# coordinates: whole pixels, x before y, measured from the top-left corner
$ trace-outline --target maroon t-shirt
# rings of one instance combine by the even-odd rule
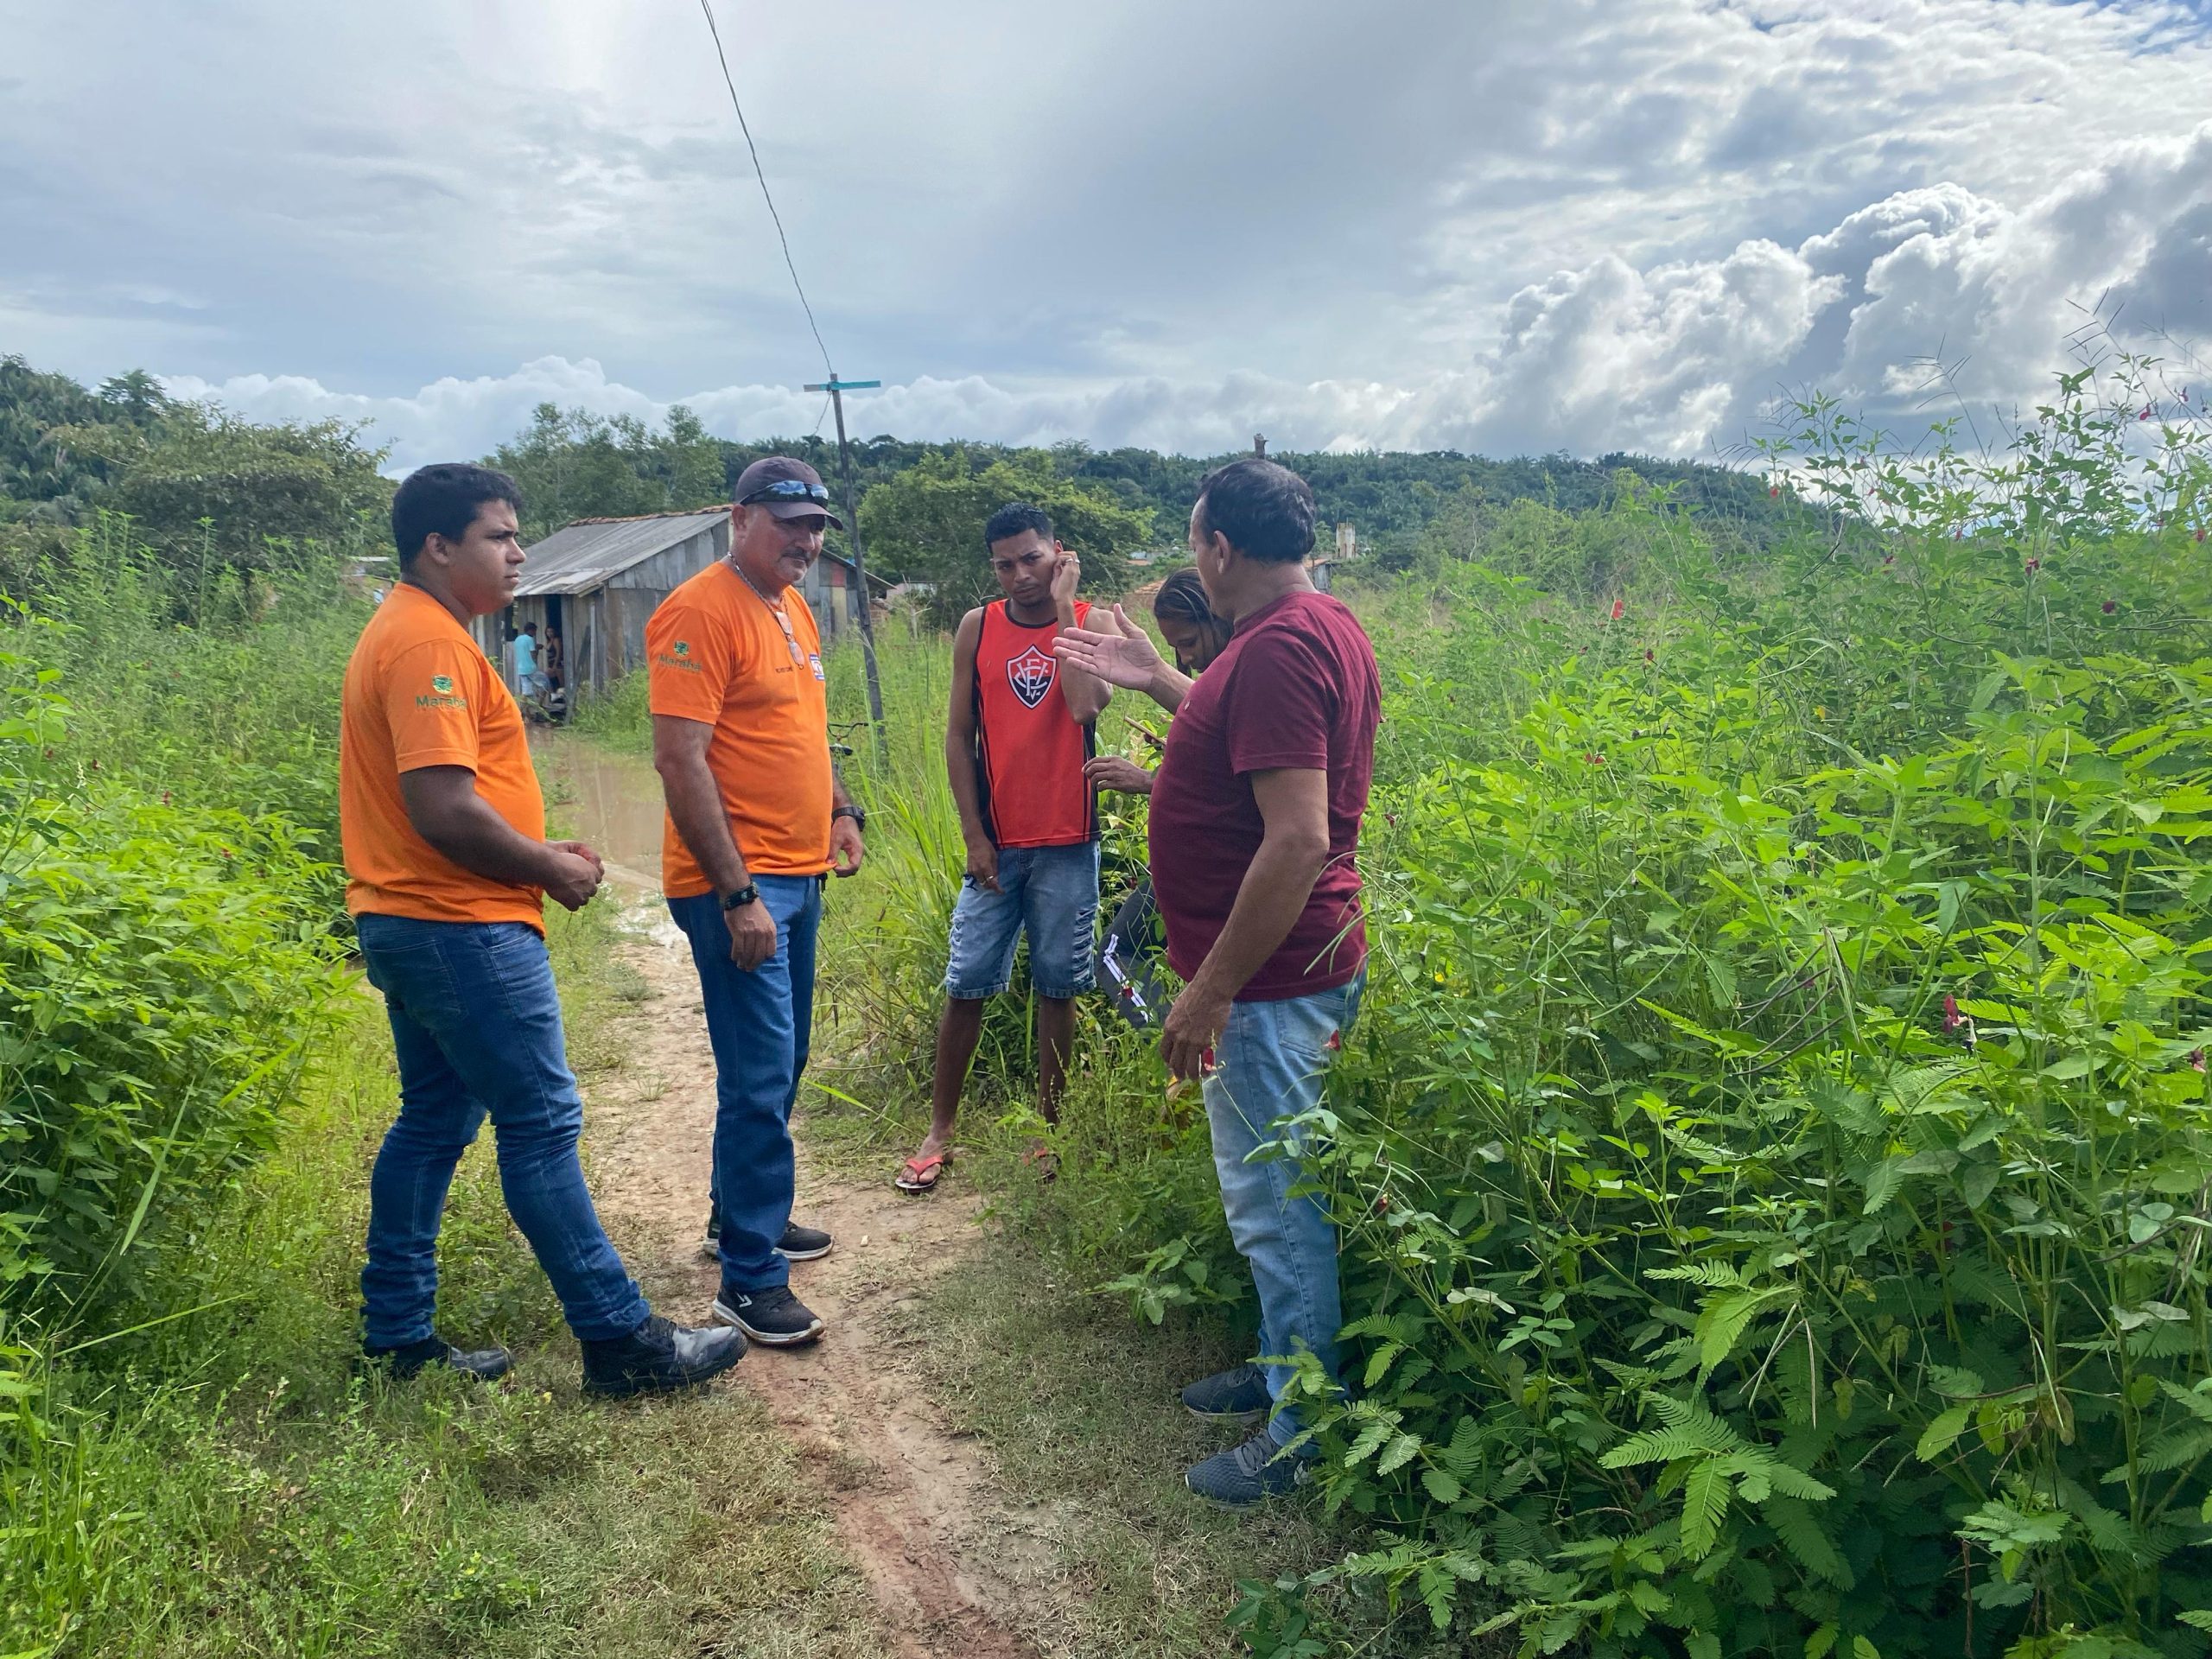
[[[1331,856],[1292,932],[1237,995],[1243,1001],[1281,1000],[1341,986],[1358,975],[1367,952],[1355,855],[1370,784],[1380,700],[1379,677],[1372,646],[1353,615],[1339,601],[1316,592],[1296,592],[1239,620],[1228,646],[1198,679],[1173,718],[1151,797],[1148,848],[1155,898],[1166,925],[1170,964],[1186,980],[1194,974],[1220,934],[1264,832],[1249,774],[1272,769],[1317,769],[1326,773]]]

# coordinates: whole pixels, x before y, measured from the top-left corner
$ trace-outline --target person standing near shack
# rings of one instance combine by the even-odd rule
[[[715,1316],[766,1346],[796,1346],[815,1341],[824,1325],[789,1288],[789,1262],[827,1255],[830,1234],[791,1223],[796,1156],[788,1122],[810,1047],[817,931],[827,873],[849,877],[861,867],[866,817],[836,779],[829,745],[825,677],[817,625],[797,586],[820,554],[826,527],[843,528],[815,470],[796,459],[767,456],[745,469],[734,490],[730,554],[677,587],[653,613],[645,632],[655,764],[665,791],[663,884],[671,913],[691,946],[716,1065],[717,1109],[711,1157],[709,1226],[722,1270]]]
[[[1073,1039],[1075,995],[1093,984],[1091,937],[1099,891],[1099,830],[1095,793],[1085,776],[1095,722],[1111,690],[1087,671],[1064,664],[1051,650],[1055,637],[1088,620],[1091,607],[1077,598],[1080,562],[1056,539],[1049,516],[1033,504],[1007,503],[990,516],[982,532],[991,569],[1005,597],[967,613],[956,632],[945,749],[948,774],[965,840],[965,871],[950,924],[945,992],[935,1050],[931,1131],[894,1179],[900,1190],[922,1194],[938,1185],[949,1154],[960,1096],[981,1035],[984,1001],[1009,988],[1017,941],[1026,933],[1037,1008],[1038,1110],[1053,1124]]]
[[[618,1396],[702,1382],[737,1363],[746,1346],[737,1332],[678,1327],[652,1313],[599,1223],[576,1156],[582,1105],[565,1056],[561,1013],[543,937],[543,896],[578,910],[600,886],[601,861],[583,842],[545,841],[543,805],[516,701],[467,627],[509,604],[524,563],[513,481],[482,467],[443,463],[419,469],[399,486],[391,511],[401,579],[366,626],[347,665],[342,696],[339,798],[348,899],[368,977],[385,997],[399,1065],[401,1105],[373,1166],[363,1287],[365,1351],[371,1362],[402,1378],[442,1364],[486,1381],[505,1374],[512,1361],[504,1348],[462,1352],[434,1331],[437,1238],[454,1166],[488,1115],[494,1128],[503,1194],[582,1344],[586,1390]]]
[[[1370,782],[1381,690],[1373,649],[1349,609],[1313,588],[1302,563],[1313,543],[1315,499],[1302,478],[1256,457],[1230,463],[1205,478],[1191,519],[1189,542],[1211,607],[1234,624],[1230,643],[1195,683],[1166,664],[1139,627],[1116,611],[1114,631],[1068,630],[1055,646],[1065,660],[1116,684],[1147,690],[1176,710],[1151,793],[1148,858],[1173,968],[1187,982],[1165,1019],[1162,1051],[1172,1078],[1199,1077],[1231,1237],[1252,1269],[1262,1309],[1261,1354],[1278,1360],[1309,1350],[1333,1381],[1341,1319],[1337,1233],[1323,1200],[1306,1192],[1297,1135],[1284,1125],[1318,1103],[1326,1065],[1355,1018],[1364,982],[1365,936],[1355,852]],[[1297,1484],[1307,1454],[1285,1451],[1300,1430],[1296,1406],[1285,1398],[1292,1366],[1247,1364],[1190,1385],[1182,1398],[1193,1413],[1226,1421],[1270,1419],[1249,1441],[1191,1467],[1185,1482],[1198,1496],[1236,1507],[1249,1506]],[[1287,1154],[1253,1155],[1287,1135]]]

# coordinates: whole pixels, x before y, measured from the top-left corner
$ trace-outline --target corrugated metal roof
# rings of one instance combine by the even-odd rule
[[[729,509],[720,507],[699,512],[600,521],[584,520],[569,524],[531,547],[516,596],[584,594],[603,585],[609,578],[729,518]]]

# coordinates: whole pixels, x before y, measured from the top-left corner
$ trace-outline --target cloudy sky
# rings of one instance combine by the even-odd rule
[[[1081,8],[1003,0],[824,0],[804,9],[714,0],[738,86],[836,369],[887,385],[851,406],[861,432],[1223,451],[1265,429],[1275,445],[1704,454],[1739,442],[1780,388],[1816,385],[1904,425],[1936,353],[1980,404],[2032,397],[2064,359],[2066,334],[2100,301],[2136,334],[2212,339],[2212,3],[2034,0],[1113,0]],[[812,429],[822,404],[798,387],[823,378],[694,0],[397,0],[342,6],[279,0],[0,0],[0,349],[91,380],[136,365],[255,416],[366,417],[401,464],[486,451],[545,400],[653,417],[679,400],[732,437]]]

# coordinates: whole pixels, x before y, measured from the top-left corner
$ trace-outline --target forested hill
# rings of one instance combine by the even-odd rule
[[[138,370],[91,389],[10,356],[0,359],[0,556],[10,540],[86,522],[101,507],[131,512],[154,542],[189,537],[207,518],[263,524],[290,518],[301,539],[359,541],[391,487],[378,474],[385,455],[343,423],[258,424],[166,397],[153,376]],[[1603,505],[1616,494],[1621,469],[1675,491],[1676,499],[1763,543],[1789,512],[1756,478],[1718,466],[1618,454],[1494,460],[1444,452],[1276,454],[1314,484],[1325,525],[1353,524],[1366,551],[1402,550],[1445,511],[1535,499],[1569,512]],[[798,454],[837,486],[836,444],[814,435],[738,442],[715,438],[679,405],[659,428],[542,404],[525,429],[484,459],[514,474],[525,494],[525,532],[537,537],[580,517],[629,515],[722,502],[743,467],[766,453]],[[915,469],[973,475],[1005,462],[1020,479],[1049,479],[1153,516],[1154,540],[1174,543],[1204,473],[1226,457],[1195,458],[1134,448],[1097,450],[1074,440],[1041,449],[978,443],[936,444],[879,435],[855,442],[855,485],[861,493]],[[261,562],[263,548],[227,550],[247,563]]]
[[[1458,497],[1492,505],[1535,499],[1569,512],[1605,505],[1618,493],[1617,473],[1626,468],[1651,484],[1675,486],[1677,499],[1710,517],[1735,521],[1757,542],[1780,524],[1789,508],[1770,500],[1764,480],[1726,467],[1615,454],[1587,461],[1562,454],[1495,461],[1448,451],[1335,454],[1270,452],[1313,482],[1325,524],[1351,523],[1366,546],[1385,550],[1408,542]],[[650,512],[719,499],[746,466],[765,454],[790,454],[807,460],[838,487],[836,442],[814,435],[736,442],[709,436],[690,412],[678,406],[658,431],[626,418],[607,419],[547,404],[537,409],[532,426],[489,458],[523,481],[531,518],[546,529],[580,517]],[[1077,440],[1032,449],[980,442],[926,443],[885,435],[854,442],[855,486],[861,493],[924,465],[956,463],[973,474],[1004,461],[1023,474],[1043,472],[1108,493],[1122,506],[1154,511],[1160,536],[1177,541],[1202,476],[1230,456],[1188,457],[1137,448],[1097,450]]]

